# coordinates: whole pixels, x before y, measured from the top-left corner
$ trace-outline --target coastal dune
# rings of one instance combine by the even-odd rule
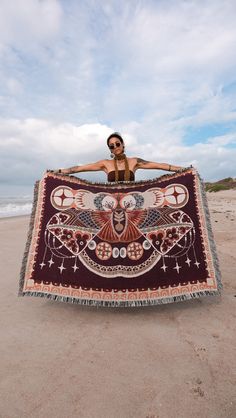
[[[28,230],[29,216],[24,216],[0,219],[0,234],[1,238],[0,255],[1,286],[0,301],[1,350],[0,363],[0,417],[7,418],[39,417],[62,418],[98,418],[102,417],[121,418],[173,418],[180,417],[235,418],[236,414],[236,280],[236,190],[227,190],[216,193],[207,193],[213,231],[216,243],[222,276],[223,290],[221,296],[210,296],[194,300],[162,305],[137,308],[100,308],[68,304],[37,297],[18,297],[19,276]]]

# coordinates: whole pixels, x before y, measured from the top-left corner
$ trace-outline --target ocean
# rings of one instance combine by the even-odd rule
[[[32,197],[28,195],[27,195],[19,197],[20,196],[14,196],[4,197],[0,196],[0,218],[23,215],[28,215],[31,213],[32,205]]]

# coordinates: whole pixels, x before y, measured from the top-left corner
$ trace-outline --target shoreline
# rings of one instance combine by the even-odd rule
[[[10,220],[21,219],[28,218],[32,215],[30,214],[25,214],[23,215],[14,215],[2,217],[0,217],[0,222],[8,220]]]
[[[236,188],[233,188],[225,190],[221,190],[214,192],[215,191],[209,192],[211,191],[205,191],[208,203],[208,204],[218,198],[219,198],[220,202],[223,199],[232,199],[232,200],[236,199]],[[28,214],[8,215],[0,217],[0,222],[3,222],[4,220],[11,219],[16,219],[31,217],[32,209]],[[226,202],[224,203],[228,203],[230,202]]]

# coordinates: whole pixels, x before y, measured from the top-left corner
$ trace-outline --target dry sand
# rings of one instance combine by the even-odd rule
[[[213,229],[218,251],[224,288],[222,297],[210,297],[160,306],[139,308],[101,308],[80,306],[30,297],[18,298],[18,279],[27,233],[29,216],[0,220],[1,248],[1,287],[0,322],[1,330],[0,383],[0,418],[7,418],[69,418],[73,417],[90,418],[196,418],[236,418],[236,373],[235,328],[236,310],[236,191],[208,193]]]

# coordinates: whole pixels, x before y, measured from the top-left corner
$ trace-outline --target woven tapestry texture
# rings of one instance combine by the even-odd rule
[[[35,182],[34,201],[26,246],[22,264],[19,291],[19,296],[38,296],[66,302],[109,307],[144,306],[179,301],[209,295],[219,295],[222,287],[219,266],[211,226],[207,202],[203,183],[195,168],[187,168],[178,172],[143,181],[95,183],[83,180],[77,177],[46,172],[40,181]]]

